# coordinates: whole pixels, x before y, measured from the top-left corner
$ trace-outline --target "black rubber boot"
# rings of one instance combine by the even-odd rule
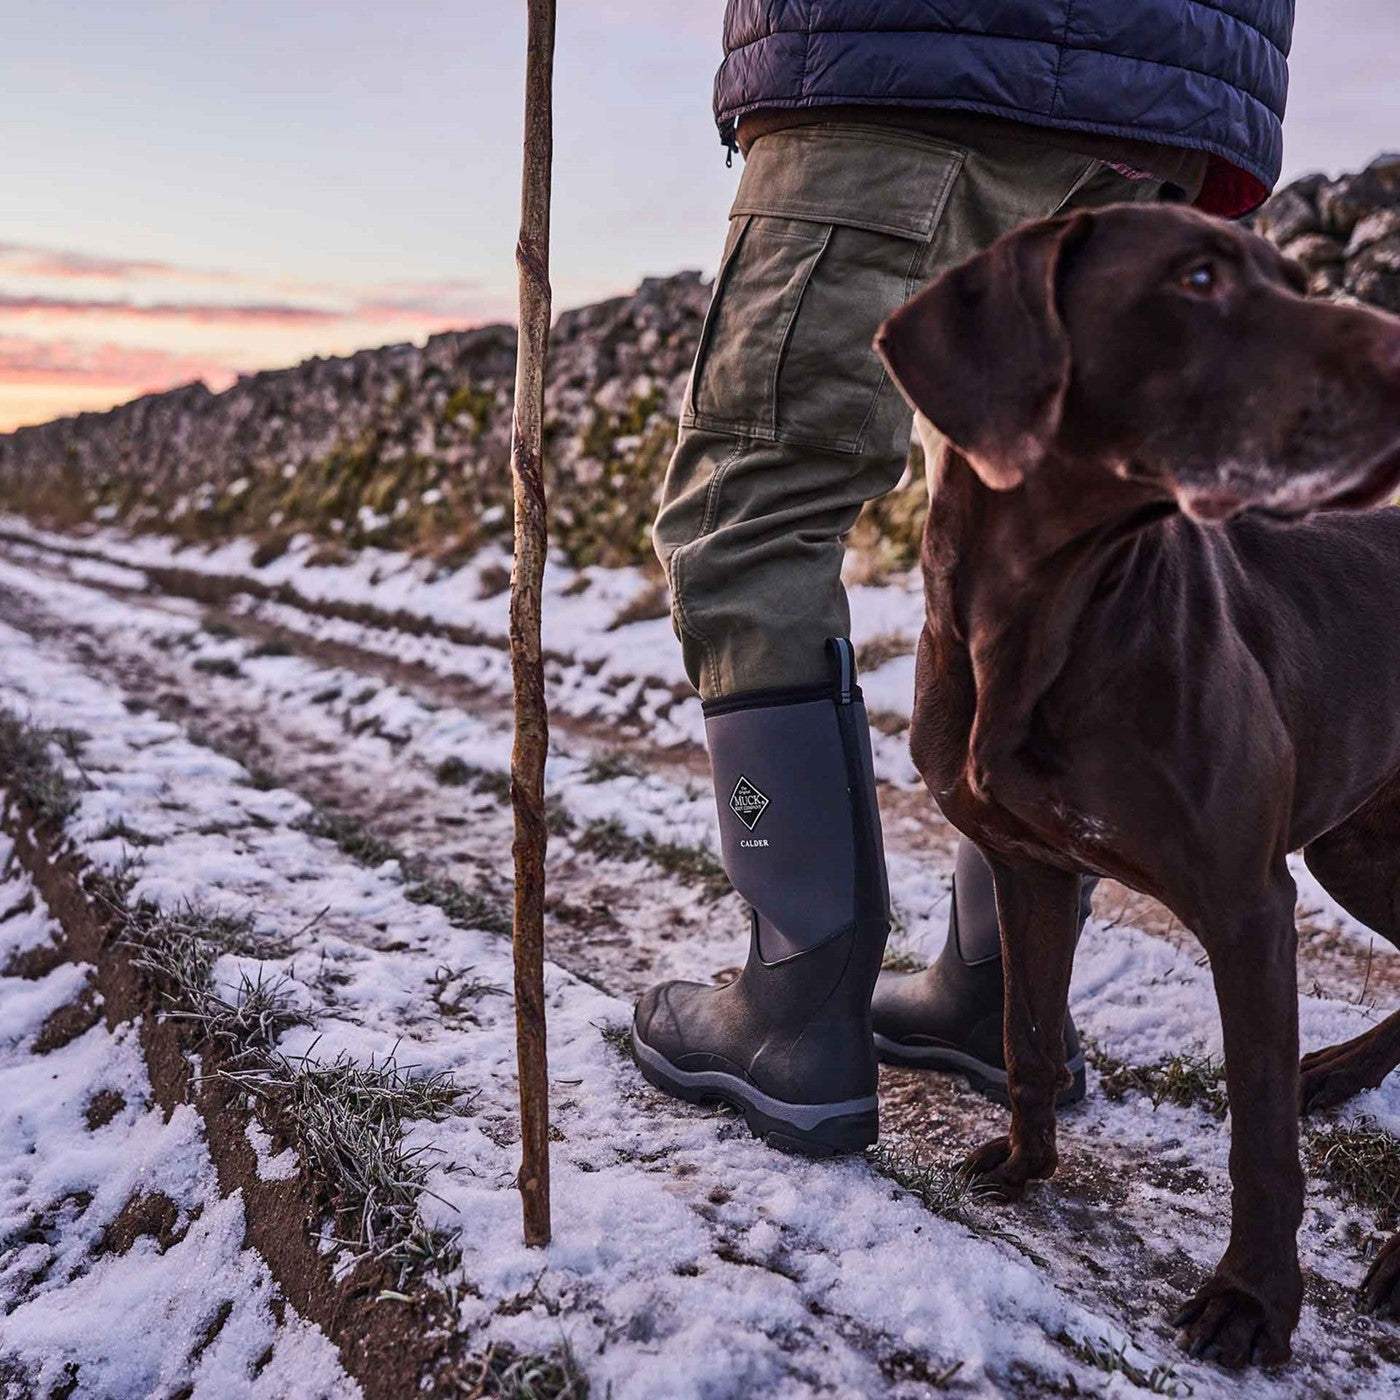
[[[874,1040],[879,1058],[888,1064],[962,1074],[972,1088],[1002,1105],[1009,1102],[1003,1036],[1003,981],[999,930],[991,869],[975,845],[963,839],[957,853],[948,939],[937,962],[915,974],[881,973],[872,1003]],[[1085,1060],[1073,1018],[1067,1015],[1064,1029],[1066,1064],[1074,1082],[1056,1100],[1061,1107],[1081,1101],[1086,1093]],[[1080,931],[1087,916],[1096,880],[1085,879],[1081,896]]]
[[[637,1005],[633,1028],[633,1053],[644,1076],[658,1088],[688,1101],[725,1101],[741,1111],[751,1131],[776,1148],[816,1156],[859,1151],[878,1137],[877,1076],[869,1007],[888,932],[888,895],[868,729],[849,641],[831,641],[832,684],[787,691],[754,692],[708,703],[705,708],[726,872],[751,907],[751,943],[745,970],[725,987],[672,981],[649,989]]]

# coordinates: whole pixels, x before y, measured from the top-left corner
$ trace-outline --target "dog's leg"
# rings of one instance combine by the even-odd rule
[[[1071,1083],[1065,1064],[1063,1031],[1078,924],[1080,876],[1042,865],[1009,865],[991,858],[1003,948],[1005,987],[1004,1035],[1012,1118],[1010,1135],[989,1141],[967,1160],[967,1169],[1005,1199],[1019,1199],[1029,1181],[1051,1177],[1057,1165],[1055,1104],[1060,1091]]]
[[[1400,1063],[1400,1013],[1395,1013],[1379,1025],[1352,1039],[1309,1054],[1301,1062],[1299,1097],[1301,1113],[1308,1114],[1335,1107],[1364,1090],[1377,1088]]]
[[[1381,1249],[1362,1284],[1362,1300],[1366,1310],[1380,1317],[1400,1320],[1400,1233],[1396,1233]]]
[[[1309,868],[1328,892],[1351,914],[1400,949],[1400,788],[1391,783],[1350,819],[1310,844],[1303,853]],[[1377,1088],[1400,1063],[1400,1017],[1400,1013],[1352,1040],[1310,1054],[1302,1060],[1300,1078],[1300,1108],[1304,1114],[1336,1106],[1365,1089]]]
[[[1309,868],[1332,897],[1355,917],[1400,949],[1400,785],[1392,781],[1347,821],[1310,844],[1303,853]],[[1362,1090],[1377,1088],[1400,1063],[1400,1012],[1352,1040],[1306,1055],[1300,1065],[1299,1106],[1304,1114],[1336,1106]],[[1400,1237],[1398,1233],[1382,1248],[1361,1285],[1362,1307],[1376,1315],[1400,1320]]]
[[[1251,912],[1231,918],[1218,910],[1198,933],[1210,957],[1222,1023],[1231,1121],[1232,1230],[1229,1245],[1213,1275],[1173,1322],[1185,1330],[1185,1345],[1192,1356],[1213,1358],[1228,1367],[1282,1364],[1291,1354],[1290,1339],[1301,1311],[1302,1285],[1296,1238],[1303,1211],[1304,1181],[1299,1159],[1296,1078],[1298,1031],[1293,882],[1284,870],[1277,874],[1269,893]]]

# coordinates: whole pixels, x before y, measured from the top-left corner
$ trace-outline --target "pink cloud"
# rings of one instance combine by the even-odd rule
[[[0,242],[0,264],[10,270],[28,275],[52,278],[115,281],[137,278],[203,282],[234,280],[228,273],[193,270],[163,261],[126,258],[22,243]]]
[[[142,319],[191,321],[199,323],[272,323],[296,325],[320,324],[345,319],[346,312],[326,308],[273,303],[236,304],[185,302],[139,303],[124,299],[65,298],[25,294],[0,294],[0,315],[91,316],[95,315]]]
[[[15,336],[0,336],[0,383],[34,382],[129,388],[134,392],[163,388],[202,378],[214,388],[231,382],[236,376],[235,368],[213,357],[175,353],[148,347],[130,347],[112,343],[69,340],[48,341]]]

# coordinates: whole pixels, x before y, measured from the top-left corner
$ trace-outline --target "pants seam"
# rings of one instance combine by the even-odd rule
[[[707,490],[705,507],[698,530],[692,539],[672,551],[668,572],[670,579],[674,611],[681,630],[699,645],[702,655],[701,676],[708,676],[711,690],[717,694],[721,689],[717,653],[712,640],[706,632],[692,621],[684,600],[683,578],[685,553],[714,532],[721,489],[728,472],[751,443],[746,439],[740,439],[715,469]]]

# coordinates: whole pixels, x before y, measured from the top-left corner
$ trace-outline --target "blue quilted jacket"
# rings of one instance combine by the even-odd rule
[[[736,119],[750,111],[837,104],[953,109],[986,113],[1034,124],[1116,135],[1206,151],[1212,160],[1199,203],[1214,212],[1235,216],[1260,203],[1279,176],[1294,0],[728,0],[724,31],[726,56],[715,81],[715,108],[723,140],[733,145]]]

